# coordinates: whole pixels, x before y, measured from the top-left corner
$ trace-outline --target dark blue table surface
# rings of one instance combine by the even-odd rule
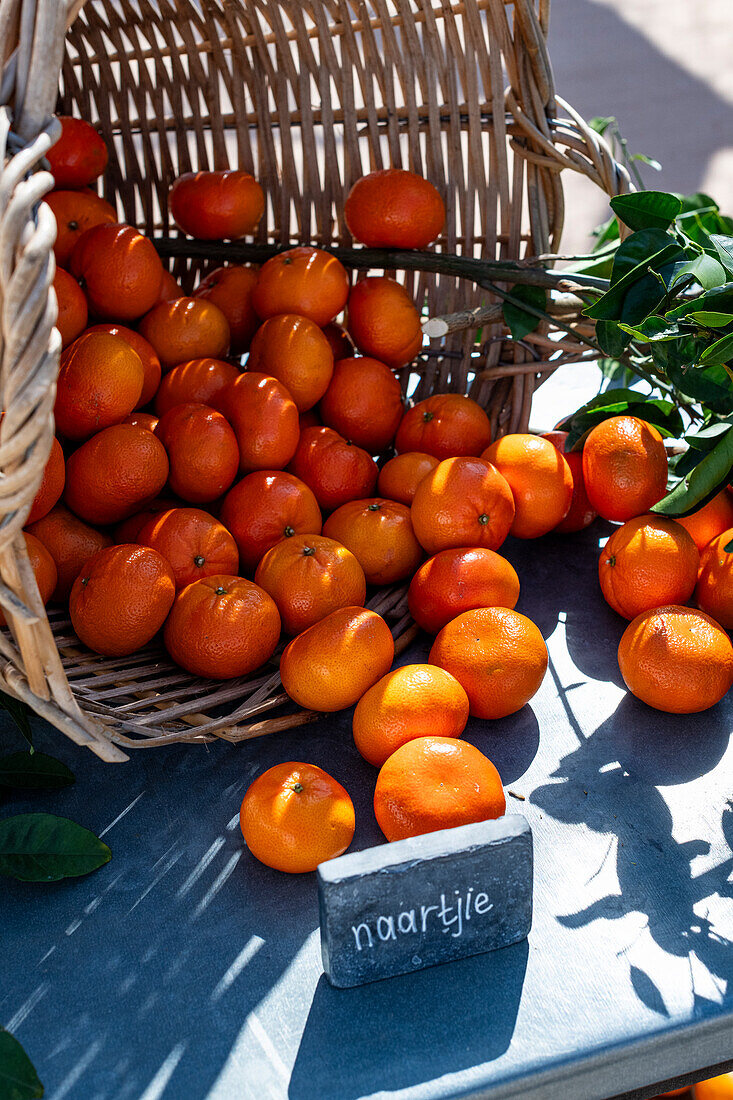
[[[43,886],[0,880],[0,1021],[24,1043],[52,1100],[184,1100],[283,1097],[299,1100],[349,1100],[372,1095],[427,1098],[469,1095],[575,1100],[606,1097],[724,1061],[733,1053],[733,819],[729,700],[700,716],[676,717],[652,711],[625,693],[615,657],[624,622],[603,603],[596,582],[597,546],[605,530],[598,524],[581,536],[505,545],[523,583],[519,609],[536,621],[548,643],[551,664],[540,693],[519,714],[494,723],[471,721],[466,736],[495,762],[508,788],[526,798],[508,806],[527,815],[535,836],[535,920],[529,943],[346,992],[331,989],[321,971],[315,876],[285,876],[256,863],[243,846],[237,819],[242,794],[259,771],[286,759],[314,761],[336,776],[353,795],[358,820],[354,849],[382,842],[370,805],[376,773],[356,752],[350,736],[350,712],[236,747],[225,743],[138,751],[126,765],[105,765],[36,719],[37,745],[65,760],[78,775],[74,788],[4,801],[2,815],[40,808],[72,818],[101,834],[114,852],[110,864],[84,879]],[[429,641],[423,637],[400,662],[424,659]],[[18,747],[5,721],[0,736],[7,748]]]

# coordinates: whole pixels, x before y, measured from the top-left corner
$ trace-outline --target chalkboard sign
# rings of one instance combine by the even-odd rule
[[[508,815],[501,818],[437,832],[345,855],[319,865],[318,876],[322,955],[326,977],[337,987],[349,987],[506,946],[527,937],[531,924],[533,851],[531,829],[522,815]]]

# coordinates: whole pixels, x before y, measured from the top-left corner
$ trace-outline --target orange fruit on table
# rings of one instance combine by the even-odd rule
[[[363,569],[368,585],[390,585],[411,576],[424,557],[423,549],[414,534],[409,507],[383,498],[367,498],[346,503],[332,513],[324,525],[323,534],[340,543],[353,553]]]
[[[526,433],[518,433],[505,436],[497,440],[483,452],[482,458],[493,464],[509,484],[514,499],[515,514],[510,533],[518,538],[535,538],[550,532],[567,516],[573,496],[573,477],[565,458],[551,442],[538,436]]]
[[[112,538],[85,523],[59,503],[46,515],[32,524],[28,530],[43,543],[53,559],[57,570],[57,582],[52,594],[54,601],[67,602],[74,582],[80,571],[91,556],[112,544]]]
[[[430,651],[429,661],[449,671],[462,685],[468,694],[471,715],[485,719],[502,718],[521,709],[538,690],[546,672],[548,661],[547,647],[538,628],[531,620],[511,609],[500,607],[492,607],[464,611],[440,630]]]
[[[86,230],[79,238],[74,247],[70,263],[71,273],[80,283],[85,293],[92,313],[100,319],[123,322],[136,320],[152,308],[158,297],[163,274],[162,263],[151,241],[132,226],[121,224],[114,225],[100,224]]]
[[[265,320],[255,333],[251,343],[247,369],[274,377],[287,388],[300,412],[310,409],[321,399],[330,383],[334,364],[333,355],[328,341],[319,327],[308,318],[292,314],[280,314]]]
[[[68,268],[76,242],[85,231],[97,225],[114,225],[118,223],[116,211],[111,205],[92,191],[59,190],[51,192],[44,200],[53,212],[57,226],[57,233],[54,250],[57,266]]]
[[[356,350],[353,342],[346,329],[341,325],[331,322],[323,327],[322,331],[329,343],[333,354],[334,362],[342,358],[349,358],[353,356]]]
[[[504,557],[487,548],[461,548],[444,550],[432,557],[419,568],[412,579],[408,593],[408,603],[411,616],[422,629],[435,635],[448,623],[462,613],[473,609],[497,606],[514,609],[519,598],[520,584],[515,569]]]
[[[280,674],[284,690],[300,706],[314,711],[334,712],[352,705],[389,670],[394,658],[394,642],[388,626],[377,613],[354,605],[336,610],[296,637],[287,645],[281,657]]]
[[[320,535],[322,526],[322,516],[315,496],[305,483],[293,475],[283,471],[255,471],[245,477],[229,491],[223,502],[220,513],[221,521],[233,535],[239,548],[241,569],[253,572],[266,552],[282,540],[299,534]]]
[[[380,495],[407,505],[411,504],[420,481],[438,465],[439,459],[427,454],[418,452],[404,452],[389,460],[380,470],[377,485]]]
[[[158,296],[155,304],[162,302],[176,300],[184,295],[183,289],[171,272],[164,268],[162,281]]]
[[[725,547],[733,541],[733,527],[711,540],[700,554],[700,566],[695,593],[695,600],[700,609],[709,615],[728,630],[733,629],[733,553],[726,552]]]
[[[370,248],[424,249],[439,236],[444,226],[446,213],[443,200],[434,185],[417,173],[396,168],[373,171],[356,181],[349,193],[344,206],[344,215],[347,227],[355,239]]]
[[[166,449],[170,463],[169,478],[170,489],[183,500],[192,503],[205,503],[215,500],[229,489],[239,469],[239,451],[235,435],[227,420],[217,411],[204,404],[188,403],[173,407],[161,417],[155,429],[155,433]]]
[[[367,356],[339,360],[334,366],[332,378],[320,402],[320,415],[323,422],[349,440],[372,454],[383,451],[392,441],[403,414],[403,401],[400,383],[388,365]]]
[[[278,606],[284,631],[292,635],[299,634],[340,608],[363,606],[366,598],[366,582],[363,571],[356,557],[347,549],[334,540],[319,535],[297,534],[279,541],[263,555],[255,574],[255,582],[268,592]]]
[[[163,377],[155,399],[155,410],[159,417],[176,405],[192,402],[204,404],[213,404],[217,396],[231,382],[236,380],[242,372],[234,365],[222,360],[210,358],[199,358],[177,365]]]
[[[357,704],[353,717],[352,732],[357,749],[367,761],[380,768],[397,748],[416,738],[434,736],[445,738],[459,738],[469,718],[469,702],[465,691],[454,677],[444,670],[428,664],[410,664],[389,672],[364,694]]]
[[[142,390],[136,406],[137,409],[142,409],[156,396],[161,380],[162,369],[160,361],[155,351],[150,343],[136,331],[125,326],[114,324],[100,324],[92,327],[87,331],[94,332],[104,332],[121,338],[136,352],[142,362],[144,374]]]
[[[144,428],[123,424],[118,424],[105,429],[88,440],[68,458],[66,472],[65,503],[78,516],[89,523],[103,525],[117,523],[131,516],[159,493],[167,481],[169,465],[165,449],[155,435]]]
[[[238,576],[212,575],[197,581],[178,593],[164,630],[164,642],[172,659],[193,675],[214,679],[229,679],[247,675],[267,662],[275,651],[280,635],[280,618],[274,600],[255,584]]]
[[[491,426],[486,412],[472,399],[459,394],[434,394],[406,411],[396,434],[395,445],[399,453],[414,451],[431,455],[439,460],[462,456],[480,456],[491,442]]]
[[[186,172],[174,181],[169,191],[168,202],[170,213],[177,226],[186,234],[200,240],[235,240],[252,233],[260,221],[265,209],[265,199],[263,189],[250,173],[238,170]]]
[[[672,519],[663,516],[645,515],[628,521],[613,533],[601,551],[599,562],[599,579],[604,598],[617,613],[630,620],[644,611],[669,603],[682,604],[691,598],[697,579],[701,556],[687,531]]]
[[[24,531],[24,539],[31,567],[35,577],[42,603],[46,606],[57,584],[57,571],[54,559],[46,547],[34,534]],[[7,626],[7,621],[4,612],[0,608],[0,626]]]
[[[126,417],[122,422],[123,423],[141,427],[149,431],[154,432],[159,422],[159,418],[150,413],[142,411],[135,411]]]
[[[677,522],[690,533],[700,553],[717,536],[733,526],[733,501],[730,494],[724,489],[705,505],[687,517],[675,517]]]
[[[733,1073],[727,1073],[696,1083],[693,1087],[693,1093],[695,1100],[733,1100]]]
[[[597,515],[588,498],[583,476],[582,463],[582,452],[573,451],[565,453],[564,446],[569,433],[562,431],[555,431],[543,434],[542,438],[548,439],[559,450],[570,469],[573,482],[573,490],[570,507],[565,517],[554,529],[557,533],[574,533],[584,529],[592,523]]]
[[[322,327],[335,319],[345,307],[349,293],[349,275],[337,258],[322,250],[306,246],[300,246],[282,252],[268,260],[261,269],[252,299],[255,310],[263,320],[281,314],[296,314],[307,317]]]
[[[592,429],[586,439],[583,450],[583,474],[588,498],[592,506],[604,519],[622,522],[648,512],[666,493],[668,462],[661,434],[653,425],[632,416],[615,416],[604,421]]]
[[[142,505],[130,516],[115,526],[113,533],[115,544],[137,542],[138,534],[149,520],[173,508],[180,508],[184,503],[177,500],[172,497],[156,497]]]
[[[121,422],[137,406],[144,380],[144,369],[139,356],[123,338],[104,332],[86,331],[62,354],[54,412],[58,433],[69,440],[82,440],[105,428]]]
[[[164,557],[172,569],[177,590],[210,575],[236,575],[239,565],[238,551],[233,537],[221,523],[208,513],[196,508],[173,508],[149,519],[140,530],[136,540],[139,544],[151,547]]]
[[[104,172],[108,162],[108,152],[105,142],[92,125],[84,120],[68,116],[58,116],[61,123],[61,135],[59,139],[46,154],[55,182],[55,188],[85,188]]]
[[[53,282],[53,287],[56,295],[58,310],[56,326],[61,336],[62,346],[64,349],[79,336],[87,325],[88,315],[88,308],[85,296],[79,285],[73,277],[61,267],[57,267]]]
[[[251,340],[259,324],[259,319],[252,304],[252,295],[258,274],[255,269],[241,265],[222,266],[209,273],[201,282],[193,293],[195,298],[203,298],[215,304],[226,317],[230,330],[231,354],[240,355],[249,349]]]
[[[328,427],[311,427],[303,430],[289,468],[298,477],[310,487],[322,509],[331,511],[350,500],[364,498],[373,492],[378,477],[378,468],[371,456],[363,449],[346,441],[340,434]]]
[[[643,612],[632,621],[622,636],[618,651],[619,668],[629,691],[650,706],[669,713],[695,713],[708,709],[721,700],[733,685],[733,646],[728,635],[719,624],[704,612],[677,605],[669,605]]]
[[[351,290],[348,300],[348,329],[357,347],[364,355],[371,356],[395,369],[401,368],[413,361],[423,346],[423,336],[420,317],[413,301],[404,287],[388,276],[368,276],[359,280]],[[426,449],[417,447],[409,449]]]
[[[240,470],[244,472],[261,469],[275,470],[284,468],[295,454],[300,435],[297,407],[287,389],[274,378],[255,372],[244,372],[218,393],[211,401],[230,423],[234,431],[240,451]]]
[[[65,462],[63,452],[58,440],[54,437],[49,457],[46,463],[39,488],[33,501],[26,521],[26,525],[33,523],[45,516],[57,503],[63,493],[65,482]]]
[[[374,796],[374,810],[377,822],[389,842],[444,829],[500,817],[505,813],[506,805],[501,779],[493,763],[473,745],[453,737],[427,736],[408,741],[395,751],[379,770]]]
[[[102,549],[87,560],[76,578],[71,591],[69,605],[72,624],[80,640],[92,650],[105,656],[126,656],[146,645],[162,626],[172,606],[175,595],[175,583],[170,565],[159,553],[149,547],[127,544]]]
[[[225,316],[218,306],[204,298],[182,297],[174,301],[160,302],[151,309],[140,322],[139,331],[155,349],[164,371],[191,360],[206,357],[218,359],[227,354],[230,342],[230,330]]]
[[[414,530],[419,542],[430,555],[444,549],[466,547],[483,547],[494,550],[501,546],[509,532],[515,513],[514,501],[508,483],[492,464],[484,460],[470,457],[460,457],[444,460],[418,484],[411,508],[411,516]]]
[[[240,828],[248,848],[259,861],[276,870],[289,873],[303,873],[314,871],[320,863],[343,854],[352,841],[355,829],[355,817],[353,803],[346,790],[326,772],[311,763],[285,762],[269,769],[252,783],[245,794],[240,811]]]

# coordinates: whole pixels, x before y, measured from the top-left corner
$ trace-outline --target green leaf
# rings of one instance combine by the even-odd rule
[[[663,280],[655,273],[649,273],[631,286],[624,299],[621,314],[621,320],[629,325],[637,324],[646,319],[650,314],[654,314],[666,296],[667,291]]]
[[[692,513],[709,501],[722,488],[727,484],[733,469],[733,428],[729,428],[714,448],[706,454],[698,464],[657,504],[652,507],[653,512],[674,517],[683,517]]]
[[[682,334],[678,324],[668,322],[664,319],[656,316],[652,316],[647,318],[637,326],[630,326],[620,321],[619,327],[628,334],[641,342],[650,343],[678,339]]]
[[[566,441],[566,450],[573,448],[588,430],[610,417],[622,415],[632,415],[655,425],[664,436],[676,438],[682,435],[683,425],[679,411],[672,402],[657,398],[648,397],[638,391],[619,387],[607,390],[597,395],[559,425],[560,429],[568,431],[569,435]]]
[[[632,285],[647,276],[650,270],[657,271],[683,254],[678,244],[664,231],[656,229],[645,229],[628,237],[619,247],[614,261],[610,288],[594,303],[583,311],[589,317],[606,320],[618,320],[621,316],[625,298]]]
[[[588,122],[589,127],[601,135],[603,135],[609,127],[617,121],[615,116],[596,116],[591,119]]]
[[[0,1027],[0,1100],[35,1100],[44,1096],[44,1088],[38,1077],[34,1067],[20,1043],[6,1030]]]
[[[688,275],[694,276],[696,282],[700,284],[704,290],[709,290],[726,283],[727,277],[726,271],[722,264],[711,256],[705,253],[682,265],[673,279],[672,286],[676,285],[681,279]]]
[[[721,286],[709,290],[698,296],[687,301],[665,313],[665,318],[677,320],[704,309],[714,312],[733,312],[733,282],[729,281]]]
[[[89,874],[111,859],[111,850],[90,831],[68,819],[45,813],[28,813],[0,819],[0,874],[26,881],[47,882]]]
[[[722,364],[728,362],[733,356],[733,334],[728,334],[707,347],[698,360],[701,365],[718,364]]]
[[[520,340],[537,328],[540,322],[539,318],[523,310],[512,303],[505,301],[503,305],[504,318],[514,340]],[[512,297],[524,302],[536,309],[544,310],[546,306],[546,291],[540,287],[517,285],[512,289]]]
[[[727,313],[711,311],[696,311],[686,315],[686,319],[690,319],[707,328],[723,328],[733,323],[733,313]]]
[[[690,447],[700,451],[706,452],[712,449],[718,441],[731,427],[731,421],[730,419],[723,421],[716,421],[693,433],[689,433],[684,437]]]
[[[613,321],[599,320],[596,325],[596,339],[602,351],[608,356],[615,359],[621,355],[629,344],[631,338],[626,331],[622,331],[618,323]]]
[[[714,246],[718,254],[720,261],[727,271],[733,274],[733,236],[717,234],[710,234],[710,240]]]
[[[656,171],[662,171],[662,166],[660,162],[654,158],[642,153],[631,154],[630,160],[634,161],[638,161],[647,165]]]
[[[675,195],[659,191],[647,190],[649,191],[639,191],[613,197],[610,201],[610,205],[618,217],[633,231],[649,228],[668,229],[682,209],[682,204]]]
[[[17,752],[0,759],[0,787],[7,787],[17,789],[59,789],[72,785],[75,781],[75,775],[65,764],[49,755],[41,752]]]
[[[11,715],[19,730],[28,743],[32,746],[33,742],[33,737],[29,719],[29,708],[25,703],[1,691],[0,692],[0,708],[4,709]]]

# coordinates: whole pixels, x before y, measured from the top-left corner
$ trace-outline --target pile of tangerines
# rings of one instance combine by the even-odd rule
[[[600,556],[601,588],[611,607],[632,621],[621,642],[618,661],[631,692],[661,710],[695,711],[715,704],[733,684],[733,586],[723,547],[733,535],[733,505],[726,493],[682,523],[647,514],[666,491],[667,457],[657,429],[631,416],[609,419],[591,431],[581,452],[563,453],[564,433],[509,435],[492,442],[489,419],[479,404],[460,394],[435,395],[406,408],[396,371],[409,365],[422,345],[420,314],[403,285],[386,276],[352,279],[337,258],[314,247],[296,247],[272,257],[260,268],[229,264],[212,272],[186,297],[147,238],[90,189],[108,162],[102,138],[84,121],[64,118],[62,138],[48,156],[57,186],[48,199],[58,224],[56,289],[63,347],[55,410],[58,436],[27,523],[26,541],[43,599],[67,603],[76,635],[94,652],[113,657],[131,654],[160,633],[172,659],[193,675],[220,680],[245,676],[271,659],[283,633],[291,638],[279,661],[283,688],[299,705],[323,713],[356,705],[352,729],[358,750],[379,770],[374,802],[377,819],[388,840],[500,815],[506,809],[501,781],[492,763],[460,737],[470,714],[490,721],[516,712],[537,692],[547,668],[547,649],[538,627],[516,611],[520,579],[498,550],[509,534],[526,539],[583,529],[598,515],[621,523]],[[354,808],[345,790],[317,767],[287,762],[255,780],[242,805],[242,831],[253,854],[278,869],[302,872],[347,849],[354,831]],[[441,232],[446,211],[435,187],[414,173],[388,169],[357,180],[346,201],[345,217],[353,237],[370,247],[426,248]],[[235,239],[253,232],[265,209],[265,194],[251,174],[228,171],[191,173],[175,181],[168,196],[171,215],[182,232],[200,239]],[[364,607],[368,587],[409,582],[409,610],[420,627],[435,637],[428,662],[392,670],[394,639],[382,617]],[[695,591],[701,612],[684,606]]]

